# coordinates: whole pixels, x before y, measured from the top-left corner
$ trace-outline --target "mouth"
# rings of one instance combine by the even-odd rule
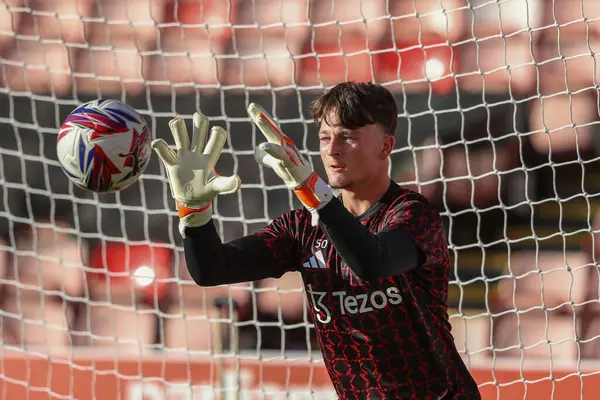
[[[341,165],[329,165],[329,169],[334,172],[341,172],[345,170],[346,168],[345,166]]]

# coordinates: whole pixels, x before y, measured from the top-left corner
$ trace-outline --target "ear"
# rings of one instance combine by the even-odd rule
[[[385,135],[382,148],[380,155],[381,160],[382,159],[386,159],[389,157],[395,146],[395,137],[392,135]]]

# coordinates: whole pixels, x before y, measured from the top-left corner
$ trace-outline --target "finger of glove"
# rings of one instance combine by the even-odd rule
[[[284,163],[279,152],[270,148],[265,145],[272,145],[269,143],[262,143],[257,147],[255,148],[254,155],[255,159],[258,163],[263,165],[274,169],[283,168]],[[275,145],[282,150],[280,146]],[[267,151],[265,147],[270,150]],[[283,152],[283,153],[285,157],[285,152]]]
[[[271,143],[262,143],[257,147],[267,153],[271,156],[281,161],[285,164],[289,164],[291,161],[291,157],[285,148],[277,144]]]
[[[156,139],[152,141],[151,146],[166,167],[172,166],[177,163],[177,156],[173,149],[171,149],[167,143],[162,139]]]
[[[228,134],[226,130],[220,127],[215,126],[211,130],[211,134],[207,144],[204,150],[203,154],[207,156],[206,170],[213,170],[220,156],[224,146],[227,139]]]
[[[263,150],[257,147],[255,150],[255,158],[258,163],[266,167],[270,168],[290,187],[295,186],[295,182],[289,170],[285,167],[284,163],[281,159],[274,157],[270,154]]]
[[[208,118],[199,112],[198,112],[193,115],[193,129],[192,140],[190,150],[194,152],[200,151],[199,152],[203,151],[207,138],[208,134],[209,122]]]
[[[238,191],[241,186],[241,181],[238,175],[233,175],[228,177],[218,176],[215,177],[208,182],[206,186],[206,189],[211,192],[227,195],[228,194],[232,194]]]
[[[190,148],[189,135],[185,123],[185,121],[179,118],[174,118],[169,122],[169,126],[171,130],[175,143],[178,153],[180,154],[188,152]]]
[[[283,145],[285,136],[277,124],[273,119],[259,104],[251,103],[248,107],[247,111],[252,120],[262,133],[265,138],[271,143]]]

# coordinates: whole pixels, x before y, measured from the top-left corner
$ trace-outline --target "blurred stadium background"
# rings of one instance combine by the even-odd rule
[[[1,0],[0,5],[0,323],[0,397],[7,399],[113,399],[136,400],[230,398],[335,398],[322,364],[298,276],[211,289],[196,288],[186,271],[173,203],[157,157],[137,184],[115,195],[95,195],[74,188],[56,162],[55,140],[63,118],[80,103],[100,97],[120,99],[137,108],[150,125],[154,136],[169,139],[168,120],[176,115],[188,119],[198,109],[232,133],[217,170],[240,175],[244,186],[238,195],[218,198],[216,222],[225,241],[254,231],[298,203],[271,172],[258,168],[251,153],[258,137],[244,110],[250,101],[258,102],[279,119],[283,128],[321,170],[316,129],[307,110],[311,100],[342,80],[374,81],[386,85],[396,96],[400,110],[392,178],[425,194],[443,213],[454,260],[450,300],[454,336],[486,399],[592,399],[600,392],[599,284],[596,254],[600,184],[599,90],[595,51],[600,49],[600,0]],[[213,307],[215,297],[235,299],[237,319],[233,319],[232,303],[219,313]]]

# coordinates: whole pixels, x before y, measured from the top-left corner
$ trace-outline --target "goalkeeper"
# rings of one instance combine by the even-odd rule
[[[212,222],[212,201],[217,195],[235,193],[241,186],[239,177],[215,176],[212,172],[227,138],[227,131],[214,126],[207,142],[208,120],[195,113],[191,143],[183,120],[173,119],[170,123],[176,146],[176,152],[159,138],[152,146],[164,164],[177,206],[188,269],[195,282],[201,286],[228,284],[281,276],[288,271],[301,271],[325,364],[339,397],[345,399],[480,399],[478,388],[454,345],[446,305],[450,270],[449,253],[440,216],[432,205],[418,193],[402,188],[392,181],[388,173],[388,158],[394,148],[397,119],[397,106],[391,93],[380,85],[345,82],[334,87],[312,104],[312,117],[319,126],[320,153],[327,173],[328,183],[315,173],[308,162],[268,114],[256,104],[250,104],[248,114],[267,140],[255,149],[256,162],[273,169],[305,206],[284,214],[258,233],[223,244]],[[333,196],[332,188],[340,189],[340,197]]]

